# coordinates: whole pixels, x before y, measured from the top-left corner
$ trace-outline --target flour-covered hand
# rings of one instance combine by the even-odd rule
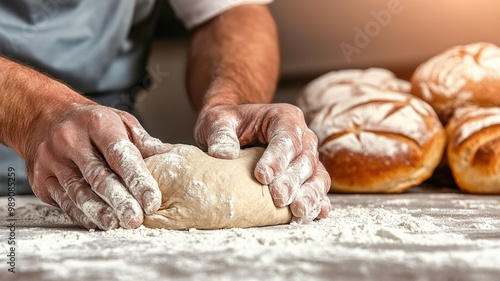
[[[28,174],[34,193],[43,201],[60,207],[75,220],[87,228],[111,229],[120,226],[127,228],[136,228],[142,224],[144,213],[151,214],[159,209],[161,201],[161,195],[158,185],[149,172],[142,158],[168,151],[169,147],[148,134],[133,116],[125,112],[94,104],[74,105],[65,109],[63,114],[51,120],[43,119],[36,123],[29,135],[25,150]]]
[[[199,145],[208,151],[209,155],[220,158],[231,159],[238,157],[240,147],[250,145],[256,141],[267,148],[255,168],[255,176],[258,181],[269,186],[272,197],[276,206],[290,206],[295,221],[306,223],[318,218],[323,218],[327,216],[330,209],[330,203],[327,195],[330,185],[330,177],[319,160],[316,135],[307,127],[301,110],[291,104],[245,104],[241,105],[219,105],[200,113],[195,129],[195,137]]]

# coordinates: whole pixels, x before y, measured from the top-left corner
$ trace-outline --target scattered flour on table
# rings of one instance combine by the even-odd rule
[[[388,199],[385,205],[371,207],[352,205],[334,206],[328,218],[305,225],[293,223],[288,225],[243,229],[225,229],[212,231],[192,229],[185,231],[177,231],[161,229],[150,229],[142,226],[137,229],[119,229],[108,231],[88,231],[74,226],[71,220],[58,209],[48,205],[31,204],[18,208],[16,218],[29,228],[20,228],[17,233],[24,255],[33,255],[38,261],[30,266],[55,273],[59,277],[72,277],[82,267],[91,267],[94,273],[104,275],[119,268],[119,275],[136,277],[133,272],[142,272],[144,278],[161,278],[160,272],[168,272],[183,277],[204,278],[207,272],[224,272],[233,279],[244,276],[263,276],[258,274],[274,274],[281,277],[293,270],[298,278],[321,272],[321,268],[328,267],[351,260],[362,260],[370,264],[385,263],[417,269],[424,267],[438,268],[460,264],[461,268],[477,266],[479,258],[481,268],[496,269],[500,263],[500,241],[483,238],[468,237],[466,229],[484,230],[486,234],[494,231],[499,226],[498,221],[485,220],[474,222],[458,230],[453,218],[443,221],[421,213],[413,213],[404,206],[416,202],[408,199]],[[465,212],[475,204],[472,200],[470,205],[465,205],[456,213]],[[67,228],[42,227],[50,225],[67,225]],[[5,252],[7,244],[2,242],[0,249]],[[1,215],[6,213],[5,207],[0,207]],[[161,270],[145,270],[149,268],[161,268]]]

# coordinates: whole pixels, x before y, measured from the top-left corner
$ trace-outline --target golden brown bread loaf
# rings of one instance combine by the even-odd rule
[[[469,107],[456,110],[455,114],[450,120],[446,127],[448,136],[447,159],[456,183],[462,190],[473,193],[496,194],[500,193],[500,107],[483,108]]]
[[[398,79],[389,71],[380,69],[332,71],[308,83],[301,93],[298,100],[298,106],[304,111],[309,127],[318,135],[320,159],[330,174],[332,181],[331,191],[338,192],[377,193],[389,193],[400,192],[427,179],[441,160],[445,143],[445,132],[434,111],[429,105],[409,94],[410,83]]]
[[[419,66],[414,73],[411,80],[412,84],[412,94],[420,98],[430,104],[434,109],[443,123],[446,124],[457,108],[473,105],[482,107],[495,106],[500,106],[500,48],[493,44],[481,42],[472,44],[452,47],[433,57]]]

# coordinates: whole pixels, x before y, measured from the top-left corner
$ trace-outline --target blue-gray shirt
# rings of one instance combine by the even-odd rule
[[[111,91],[122,91],[141,84],[147,74],[145,67],[153,37],[156,0],[112,0],[96,1],[74,0],[1,0],[0,5],[0,55],[26,64],[46,73],[55,78],[63,81],[79,91],[88,94]]]

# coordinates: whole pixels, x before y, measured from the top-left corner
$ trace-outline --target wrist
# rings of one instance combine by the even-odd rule
[[[2,124],[2,129],[0,133],[0,141],[13,149],[24,158],[26,142],[33,135],[35,131],[40,131],[47,130],[48,125],[68,111],[68,107],[78,103],[93,103],[79,94],[60,82],[52,79],[30,68],[6,59],[0,58],[0,62],[2,66],[0,70],[0,76],[4,78],[0,82],[0,124]]]
[[[203,99],[201,110],[202,112],[218,106],[237,105],[248,103],[251,103],[245,96],[242,89],[236,84],[232,81],[224,81],[224,79],[217,79],[212,82],[206,92]]]

